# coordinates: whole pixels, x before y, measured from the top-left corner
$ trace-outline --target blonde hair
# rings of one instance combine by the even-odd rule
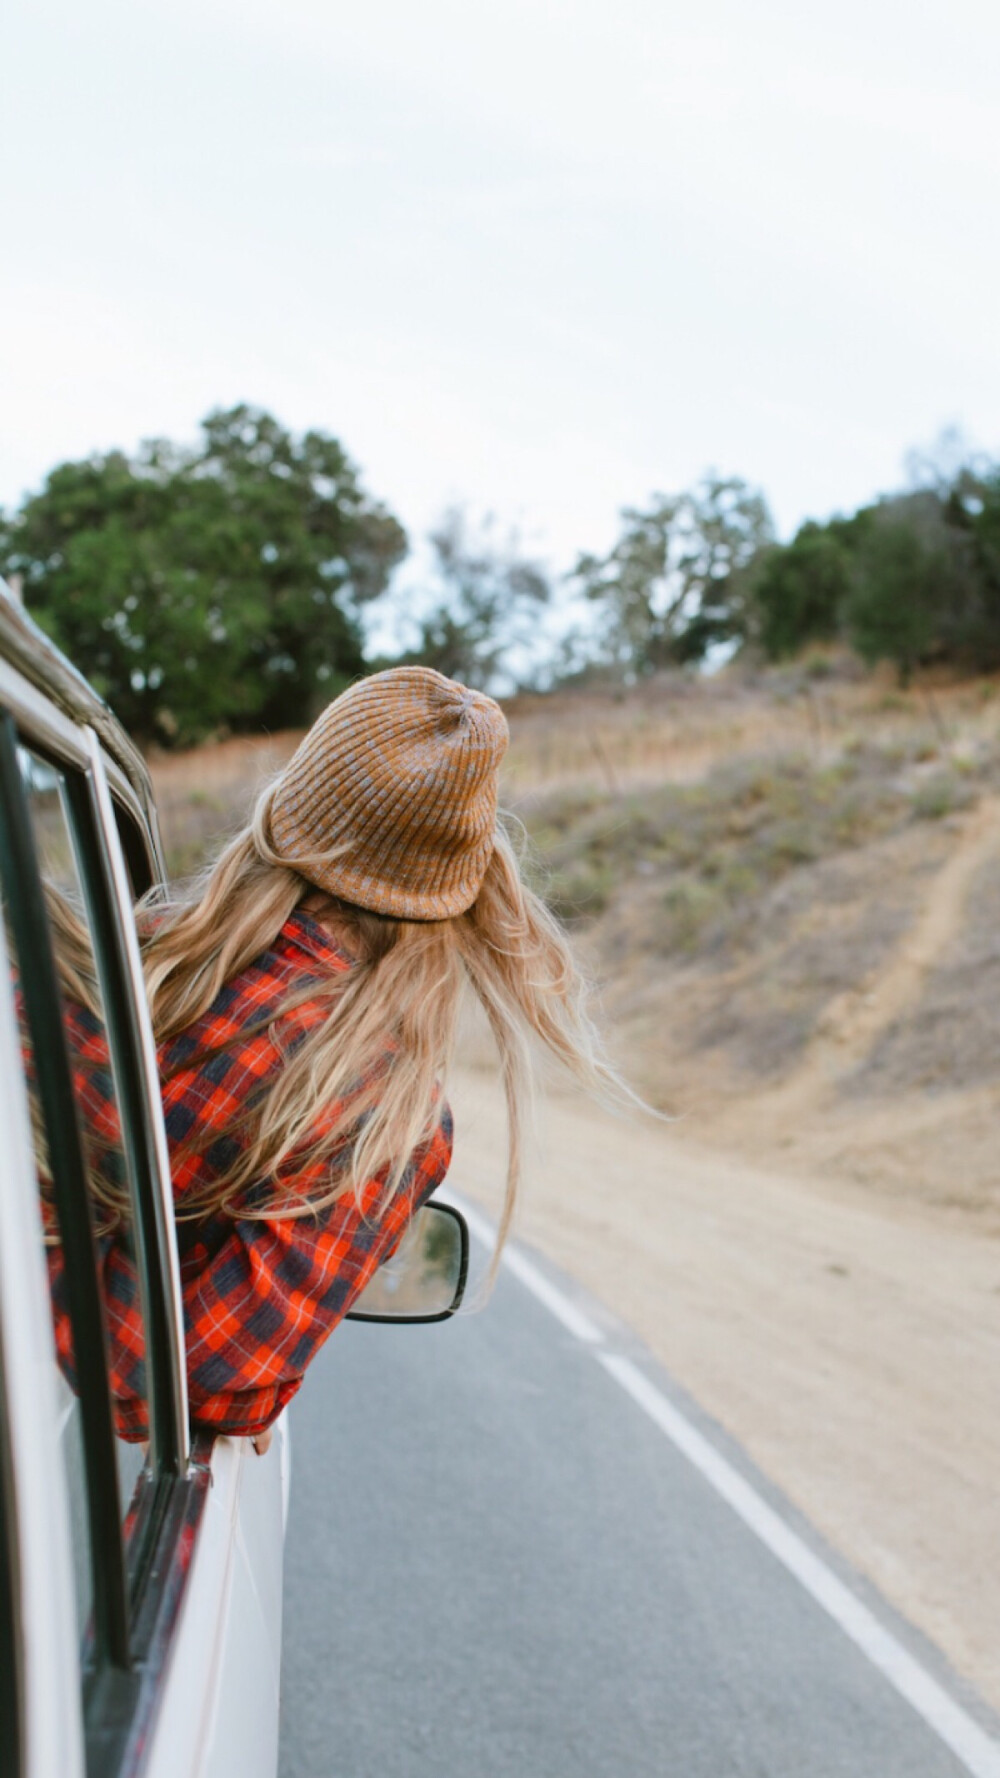
[[[531,1097],[533,1045],[536,1041],[583,1086],[602,1096],[638,1103],[605,1057],[587,1008],[587,988],[565,934],[544,903],[522,880],[517,852],[501,826],[480,892],[469,911],[445,920],[416,922],[373,914],[330,898],[317,912],[335,917],[351,967],[293,990],[268,1023],[278,1041],[275,1021],[304,1001],[325,1002],[326,1016],[291,1048],[245,1122],[240,1153],[224,1177],[186,1198],[184,1214],[202,1217],[215,1213],[268,1218],[310,1215],[384,1172],[386,1202],[402,1187],[408,1161],[439,1121],[465,984],[470,984],[484,1011],[498,1050],[509,1122],[506,1186],[497,1252],[509,1227],[521,1172],[526,1109]],[[139,918],[153,1031],[160,1046],[190,1028],[209,1010],[221,988],[268,948],[302,900],[319,895],[311,881],[277,857],[269,830],[273,786],[261,796],[250,825],[231,842],[188,894],[147,903]],[[329,1189],[300,1193],[295,1172],[319,1160],[329,1162]],[[264,1181],[268,1199],[247,1204],[245,1193]],[[185,1052],[183,1067],[198,1059]]]

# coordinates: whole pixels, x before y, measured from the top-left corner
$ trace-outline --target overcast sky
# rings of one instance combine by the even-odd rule
[[[247,398],[296,428],[315,425],[340,435],[374,490],[418,533],[455,497],[516,523],[556,565],[611,541],[618,507],[688,483],[709,465],[763,485],[782,531],[899,483],[905,449],[958,422],[977,445],[1000,453],[1000,365],[998,361],[1000,9],[993,0],[840,0],[820,7],[795,0],[424,0],[127,0],[21,0],[6,9],[0,503],[12,503],[58,459],[161,434],[187,438],[208,408]]]

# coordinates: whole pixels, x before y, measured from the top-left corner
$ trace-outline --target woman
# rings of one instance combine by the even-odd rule
[[[509,1224],[520,1170],[522,1116],[535,1038],[588,1087],[617,1087],[616,1076],[600,1058],[568,943],[542,902],[521,881],[515,853],[497,822],[498,771],[509,737],[496,702],[425,668],[406,666],[355,683],[325,710],[280,776],[260,797],[249,826],[228,845],[192,894],[160,900],[139,915],[146,980],[159,1057],[179,1235],[192,1421],[215,1432],[262,1437],[297,1389],[315,1352],[398,1242],[413,1212],[443,1180],[451,1156],[452,1124],[444,1093],[464,982],[471,982],[496,1038],[508,1109],[509,1151],[501,1242]],[[147,1413],[133,1355],[141,1348],[134,1271],[123,1242],[101,1243],[119,1429],[126,1438],[145,1437]]]

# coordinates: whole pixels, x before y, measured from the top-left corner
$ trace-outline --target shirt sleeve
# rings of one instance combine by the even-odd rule
[[[393,1253],[413,1215],[443,1180],[451,1160],[454,1127],[447,1105],[431,1138],[412,1158],[396,1196],[384,1210],[377,1209],[385,1175],[371,1181],[363,1193],[360,1211],[351,1193],[312,1217],[268,1220],[237,1219],[215,1257],[186,1281],[183,1290],[190,1412],[194,1425],[221,1434],[246,1435],[266,1429],[298,1390],[309,1363],[383,1261]]]

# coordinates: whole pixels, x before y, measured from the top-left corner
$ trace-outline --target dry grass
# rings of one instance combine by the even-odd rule
[[[504,774],[508,795],[519,800],[537,791],[592,786],[612,794],[650,783],[699,781],[718,762],[739,756],[801,751],[820,756],[837,753],[856,736],[886,747],[924,747],[931,756],[945,746],[958,752],[1000,732],[1000,683],[990,680],[932,685],[902,693],[887,674],[860,675],[855,665],[834,655],[818,655],[808,662],[749,674],[732,670],[708,679],[685,673],[662,674],[631,688],[523,697],[507,705],[513,736]]]
[[[153,778],[168,870],[172,878],[183,878],[200,868],[245,821],[258,792],[289,758],[300,736],[296,733],[224,741],[180,754],[153,754],[148,761]]]
[[[893,751],[856,745],[834,761],[819,763],[801,753],[740,757],[714,766],[700,783],[653,785],[614,796],[582,791],[559,791],[534,799],[524,810],[525,823],[547,871],[548,893],[563,917],[576,920],[604,912],[636,878],[659,887],[658,917],[647,939],[658,956],[690,955],[748,938],[761,897],[788,875],[829,855],[865,845],[928,811],[924,785],[909,782]],[[946,779],[947,797],[935,779],[934,812],[941,814],[972,794],[970,785]]]

